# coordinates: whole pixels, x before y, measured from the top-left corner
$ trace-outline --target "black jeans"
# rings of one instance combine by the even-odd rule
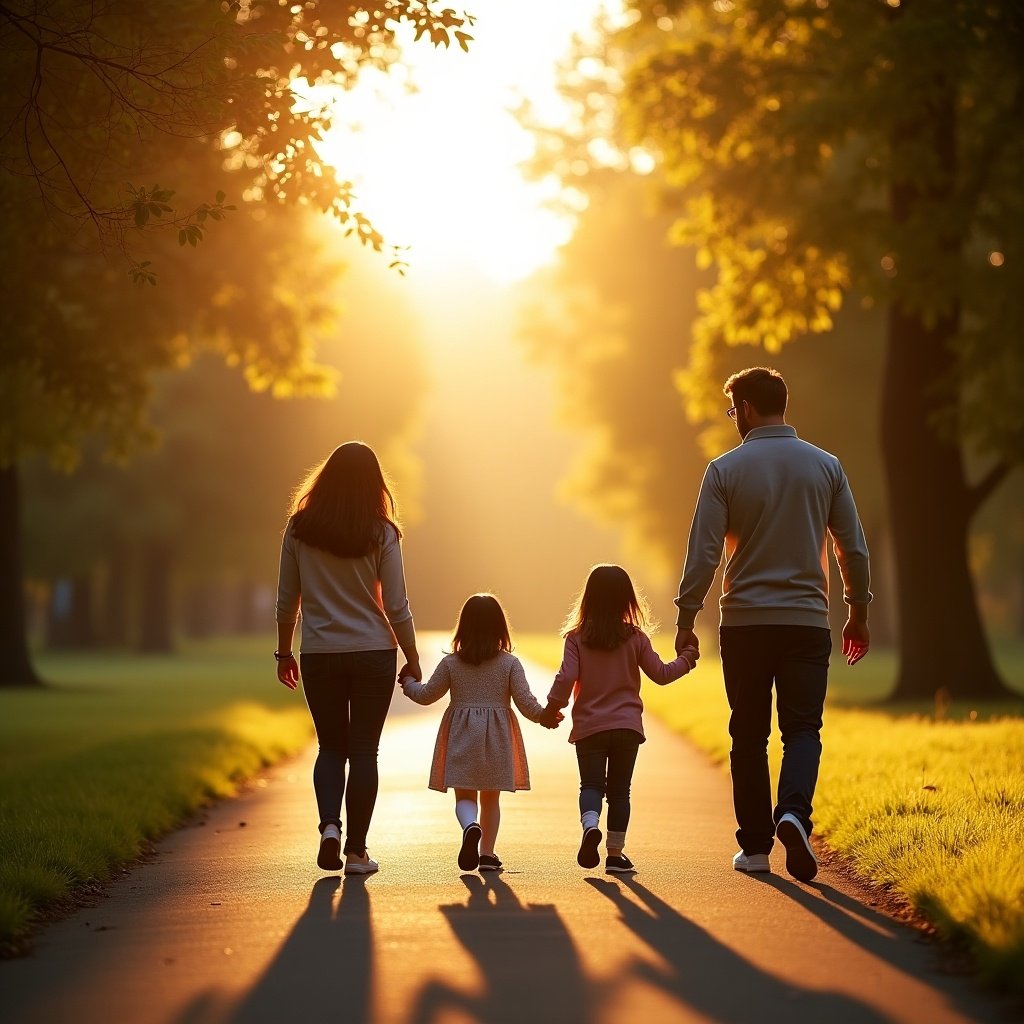
[[[377,753],[379,741],[394,689],[398,653],[394,650],[342,653],[310,653],[301,655],[301,672],[305,696],[317,733],[319,752],[313,769],[313,780],[322,831],[330,822],[340,826],[341,803],[344,796],[348,821],[344,852],[361,855],[365,852],[366,838],[378,791]],[[346,760],[350,768],[346,795]]]
[[[576,742],[575,746],[581,782],[579,804],[581,814],[589,810],[600,812],[606,792],[608,805],[607,827],[610,832],[626,832],[630,816],[630,787],[639,745],[642,741],[641,735],[632,729],[613,729],[590,735]]]
[[[723,626],[720,631],[721,654],[726,691],[732,713],[729,727],[732,744],[730,757],[738,844],[746,854],[769,854],[774,841],[775,824],[784,813],[793,813],[810,835],[812,804],[822,750],[820,738],[831,642],[830,630],[821,627],[787,625]],[[773,683],[776,693],[778,721],[784,749],[776,807],[772,809],[767,747],[770,732]]]

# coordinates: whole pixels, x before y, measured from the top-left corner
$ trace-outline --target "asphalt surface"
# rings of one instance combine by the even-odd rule
[[[913,932],[861,904],[838,877],[824,869],[810,886],[787,877],[781,847],[772,854],[774,875],[749,877],[731,870],[734,825],[727,775],[648,716],[633,786],[633,814],[626,847],[639,871],[632,878],[581,870],[574,861],[579,837],[576,764],[566,725],[554,733],[522,721],[531,769],[533,791],[505,796],[497,851],[506,865],[501,875],[462,874],[455,863],[460,837],[452,796],[426,790],[433,739],[446,701],[421,709],[397,692],[380,751],[381,789],[368,844],[381,872],[365,878],[323,874],[314,865],[318,838],[310,779],[313,751],[267,772],[238,798],[218,804],[159,844],[156,856],[121,877],[98,904],[42,931],[32,956],[0,963],[0,1020],[13,1023],[250,1024],[285,1021],[402,1024],[489,1022],[588,1024],[687,1022],[922,1022],[1003,1021],[1010,1013],[965,978],[943,973],[936,949]],[[526,664],[535,694],[546,694],[551,672]]]

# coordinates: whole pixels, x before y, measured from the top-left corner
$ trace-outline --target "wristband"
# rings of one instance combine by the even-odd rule
[[[277,661],[281,661],[290,659],[294,657],[293,652],[290,651],[286,652],[275,651],[274,652],[274,656]]]

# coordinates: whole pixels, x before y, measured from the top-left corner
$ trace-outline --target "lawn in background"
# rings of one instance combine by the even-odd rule
[[[852,668],[834,659],[823,731],[824,753],[815,802],[816,831],[868,882],[881,886],[933,922],[942,935],[967,943],[988,980],[1024,990],[1024,748],[1024,702],[993,705],[878,705],[891,688],[897,666],[893,654],[881,650]],[[729,764],[728,712],[717,659],[705,655],[694,672],[666,688],[644,683],[643,698],[648,710],[702,747],[717,763]],[[554,668],[560,661],[562,644],[558,636],[518,635],[517,652]],[[1002,645],[997,653],[1005,678],[1024,695],[1024,645]],[[781,745],[775,733],[769,746],[776,779]],[[671,635],[657,636],[655,645],[667,659],[671,649]]]
[[[116,868],[138,856],[148,842],[172,829],[208,800],[233,794],[240,782],[272,762],[301,748],[312,734],[301,692],[291,692],[276,681],[264,639],[193,643],[174,656],[90,655],[42,656],[37,667],[51,685],[37,690],[0,690],[0,943],[10,947],[29,932],[34,918],[84,884],[108,878]]]

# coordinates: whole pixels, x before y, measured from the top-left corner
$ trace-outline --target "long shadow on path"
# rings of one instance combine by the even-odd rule
[[[871,1024],[891,1020],[869,1006],[846,995],[800,988],[765,972],[683,916],[648,889],[634,880],[622,879],[622,885],[606,880],[589,878],[585,881],[617,906],[624,924],[666,963],[664,967],[637,958],[632,969],[635,976],[662,990],[688,1009],[722,1024],[745,1024],[776,1021],[840,1024]],[[624,888],[637,897],[640,903],[628,898]]]
[[[850,896],[825,883],[815,881],[805,886],[774,874],[750,874],[750,881],[774,888],[801,906],[839,934],[895,969],[939,991],[966,1016],[995,1013],[995,1001],[983,1000],[953,980],[935,973],[938,951],[926,945],[907,941],[909,928],[871,909]],[[923,977],[925,970],[929,976]]]
[[[268,967],[242,1000],[230,1009],[219,1005],[215,992],[198,999],[178,1018],[177,1024],[276,1024],[290,1020],[326,1021],[337,1020],[353,1024],[364,1024],[372,1018],[373,948],[369,892],[362,876],[327,876],[319,879],[313,886],[308,905]],[[341,895],[335,907],[334,896],[341,885]]]
[[[560,1024],[583,1024],[591,1019],[587,988],[577,949],[555,906],[547,904],[522,904],[512,889],[496,873],[483,876],[465,874],[461,877],[469,892],[467,903],[439,906],[458,940],[473,958],[482,978],[482,992],[471,992],[439,980],[428,982],[419,993],[411,1018],[412,1024],[426,1024],[450,1016],[453,1010],[485,1024],[510,1024],[557,1019]]]

